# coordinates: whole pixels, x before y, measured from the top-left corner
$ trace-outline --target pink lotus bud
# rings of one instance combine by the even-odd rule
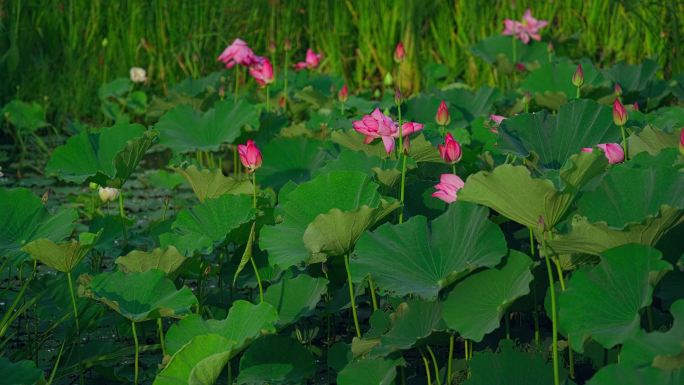
[[[684,128],[683,128],[680,135],[679,148],[680,154],[684,155]]]
[[[633,104],[633,108],[635,111],[639,111],[639,106],[638,102],[634,102]]]
[[[628,119],[628,115],[626,110],[624,106],[617,97],[613,104],[613,120],[616,126],[624,126]]]
[[[292,47],[291,42],[289,39],[285,39],[283,43],[283,47],[285,51],[290,51]]]
[[[581,87],[584,83],[584,76],[583,69],[581,65],[579,63],[575,72],[572,77],[572,84],[576,87]]]
[[[523,73],[527,71],[527,69],[525,65],[521,63],[516,63],[515,68],[519,73]]]
[[[241,162],[243,166],[247,168],[247,172],[250,173],[261,167],[262,161],[262,156],[260,151],[253,140],[249,139],[245,145],[238,145],[238,150]]]
[[[405,59],[406,52],[404,47],[403,42],[400,41],[396,46],[394,54],[394,58],[395,62],[400,63]]]
[[[621,87],[617,82],[614,86],[614,92],[618,97],[622,95],[623,92]]]
[[[347,85],[344,85],[340,90],[338,93],[338,100],[342,103],[346,103],[348,99],[348,89]]]
[[[253,64],[249,68],[249,73],[261,87],[265,86],[274,82],[274,78],[273,69],[272,65],[268,59],[264,57],[259,57],[257,62]]]
[[[625,157],[624,152],[622,148],[619,144],[613,143],[607,143],[603,144],[599,144],[597,145],[604,153],[610,164],[614,164],[623,162]]]
[[[311,48],[307,49],[305,61],[299,62],[295,64],[295,69],[298,70],[305,69],[303,68],[312,69],[318,67],[323,54],[315,53]]]
[[[457,199],[457,192],[465,185],[462,179],[456,175],[452,174],[442,174],[440,177],[440,183],[434,186],[438,190],[431,195],[447,203],[454,203]]]
[[[443,158],[445,162],[449,164],[453,164],[459,161],[462,156],[462,152],[460,144],[454,139],[451,133],[447,133],[445,138],[445,142],[443,145],[441,144],[438,145],[438,149],[441,157]]]
[[[438,108],[435,119],[437,124],[443,126],[447,126],[450,122],[450,116],[447,105],[444,100],[442,100]]]
[[[403,102],[402,95],[400,88],[396,88],[394,98],[395,96],[395,104],[397,105],[399,105]]]
[[[491,116],[490,114],[490,120],[492,120],[495,124],[500,125],[506,118],[506,117],[499,115],[492,114]]]

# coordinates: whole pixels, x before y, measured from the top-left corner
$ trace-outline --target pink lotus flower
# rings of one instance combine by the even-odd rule
[[[295,64],[295,69],[300,70],[305,68],[312,69],[318,67],[319,63],[322,58],[322,54],[318,54],[314,52],[311,48],[307,49],[305,61],[299,62]]]
[[[398,63],[402,62],[405,58],[406,53],[404,47],[403,42],[399,41],[395,48],[394,56],[394,60]]]
[[[262,166],[262,156],[260,151],[253,140],[249,139],[245,145],[238,145],[238,151],[242,165],[247,168],[247,172],[251,173]]]
[[[680,135],[679,148],[680,154],[684,155],[684,130],[683,128]]]
[[[602,144],[598,144],[597,147],[603,151],[610,164],[615,164],[623,162],[625,157],[624,152],[622,148],[619,144],[615,143],[606,143]],[[580,149],[583,152],[593,152],[593,148],[589,147]]]
[[[581,65],[579,63],[575,72],[572,77],[572,84],[576,87],[580,87],[583,85],[584,81],[584,76],[583,69]]]
[[[613,120],[616,126],[622,126],[626,124],[628,117],[627,111],[623,105],[617,97],[613,104]]]
[[[338,93],[338,100],[342,103],[346,103],[346,102],[348,99],[348,89],[347,85],[344,85],[340,90]]]
[[[272,83],[274,80],[273,68],[271,62],[266,58],[258,58],[260,59],[249,67],[249,73],[255,80],[262,87]]]
[[[223,62],[227,68],[232,68],[234,65],[239,64],[245,66],[250,66],[256,63],[259,59],[248,46],[246,42],[238,38],[233,41],[220,55],[217,60]]]
[[[462,179],[456,175],[452,174],[442,174],[440,177],[440,183],[434,186],[438,190],[431,195],[447,203],[454,203],[457,199],[457,192],[465,185]]]
[[[454,139],[451,133],[447,133],[445,138],[445,142],[443,145],[441,144],[438,145],[438,149],[441,157],[443,158],[445,162],[449,164],[453,164],[459,161],[462,156],[462,152],[460,144]]]
[[[500,115],[490,114],[490,120],[495,124],[490,128],[490,132],[497,134],[498,134],[498,126],[504,121],[502,120],[508,119],[505,117]]]
[[[639,111],[639,106],[638,102],[634,102],[632,106],[635,111]]]
[[[437,124],[443,126],[447,126],[450,122],[450,116],[447,105],[444,100],[442,100],[438,108],[435,119]]]
[[[622,95],[623,91],[621,87],[618,83],[615,83],[614,87],[614,91],[615,95],[619,97],[620,96]]]
[[[365,115],[359,120],[352,123],[355,130],[360,133],[366,136],[364,143],[368,144],[378,137],[382,139],[387,154],[390,154],[394,148],[394,139],[399,137],[399,129],[397,124],[389,117],[385,115],[377,108],[369,115]],[[402,125],[402,133],[404,137],[423,129],[423,124],[411,122],[407,122]]]
[[[525,44],[529,43],[530,39],[540,41],[541,37],[539,33],[540,29],[545,27],[548,25],[548,21],[535,19],[531,14],[531,10],[527,9],[523,17],[522,22],[509,19],[504,20],[504,29],[503,34],[506,35],[514,36],[520,40]]]

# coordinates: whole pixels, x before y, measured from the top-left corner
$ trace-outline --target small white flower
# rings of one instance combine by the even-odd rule
[[[146,72],[146,70],[142,68],[138,67],[132,67],[130,70],[130,78],[132,82],[137,83],[142,83],[147,81]]]
[[[119,195],[119,190],[115,188],[109,187],[100,187],[98,191],[99,196],[102,202],[114,201]]]

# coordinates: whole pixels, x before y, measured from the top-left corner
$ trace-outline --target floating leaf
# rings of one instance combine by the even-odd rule
[[[79,294],[96,300],[105,304],[126,318],[134,322],[139,322],[164,317],[180,318],[189,313],[192,306],[197,304],[197,300],[190,289],[185,287],[178,291],[172,281],[165,277],[164,271],[154,269],[143,272],[125,273],[120,271],[101,273],[84,282],[79,289]]]
[[[256,341],[246,350],[240,360],[240,369],[237,384],[300,384],[305,383],[315,374],[316,370],[312,353],[296,340],[285,336],[271,335]]]
[[[227,194],[211,199],[179,212],[172,226],[172,232],[160,235],[160,242],[163,247],[174,245],[182,254],[187,256],[196,251],[203,253],[211,252],[214,246],[224,241],[229,232],[246,223],[253,221],[255,216],[255,211],[252,206],[252,198],[247,195],[231,195]]]
[[[157,269],[165,272],[167,276],[173,276],[176,271],[181,267],[186,260],[186,257],[180,254],[174,246],[170,246],[164,249],[157,248],[149,252],[134,250],[124,256],[118,257],[115,262],[123,272],[127,273],[134,272],[143,272],[153,269]]]
[[[525,254],[511,250],[505,265],[500,269],[492,269],[479,272],[472,275],[457,283],[448,296],[444,303],[444,319],[449,328],[453,329],[465,338],[478,342],[486,335],[499,327],[501,318],[509,306],[518,298],[530,292],[529,286],[533,279],[530,269],[533,265],[533,261]]]
[[[224,367],[231,357],[235,342],[216,334],[204,334],[195,337],[172,356],[166,367],[156,376],[153,385],[177,385],[181,384],[198,385],[214,385]]]
[[[532,71],[521,83],[521,90],[530,92],[534,96],[537,104],[556,110],[567,102],[567,101],[576,97],[576,89],[571,80],[577,68],[577,64],[567,60],[558,61],[543,64],[537,69]],[[581,62],[584,75],[584,86],[598,86],[603,82],[603,77],[590,61],[585,60]],[[558,102],[552,102],[553,98],[549,98],[550,95],[557,96]]]
[[[160,144],[178,152],[187,152],[201,150],[217,151],[222,143],[231,143],[240,136],[242,128],[248,126],[256,130],[259,126],[259,109],[241,98],[236,103],[231,97],[215,103],[214,107],[205,112],[198,111],[189,105],[179,105],[164,114],[159,120],[155,127],[160,133]]]
[[[573,274],[566,289],[559,297],[559,322],[561,329],[566,331],[573,342],[573,348],[579,352],[583,352],[583,344],[589,337],[608,349],[624,342],[636,334],[639,329],[639,310],[651,304],[653,288],[659,275],[673,268],[670,264],[661,260],[661,253],[657,250],[643,245],[629,244],[605,251],[601,254],[601,262],[592,269],[579,270]]]
[[[90,233],[83,233],[79,234],[79,242],[74,240],[70,242],[58,244],[49,239],[43,238],[35,240],[23,247],[22,250],[28,253],[34,258],[46,265],[58,271],[65,273],[71,272],[85,256],[95,244],[98,240],[102,230],[96,234]]]
[[[249,180],[237,180],[231,177],[225,176],[220,169],[202,170],[198,169],[194,164],[184,169],[182,168],[174,168],[175,171],[184,177],[189,183],[200,202],[204,202],[208,199],[213,199],[225,194],[252,194],[253,186]]]
[[[642,152],[647,152],[651,155],[657,155],[662,150],[676,147],[678,143],[678,138],[676,134],[672,133],[666,133],[650,125],[648,125],[641,131],[635,134],[630,135],[628,139],[629,143],[629,152],[632,157]]]
[[[278,325],[285,326],[296,321],[300,318],[309,315],[314,311],[322,296],[326,293],[328,281],[323,278],[314,278],[305,274],[301,274],[294,278],[289,278],[285,277],[278,282],[268,287],[264,295],[264,301],[271,304],[277,309],[279,317]]]
[[[399,225],[384,224],[372,233],[366,233],[357,243],[355,255],[351,262],[351,270],[354,281],[359,282],[370,274],[381,291],[391,293],[397,296],[412,294],[425,299],[432,300],[436,298],[439,291],[465,274],[477,268],[495,266],[507,252],[506,244],[503,234],[497,225],[488,220],[488,209],[468,203],[458,202],[451,205],[444,214],[432,221],[429,229],[426,217],[416,216]]]
[[[0,254],[9,258],[15,258],[24,254],[20,249],[28,243],[37,239],[45,238],[55,242],[59,242],[71,234],[75,226],[74,222],[79,218],[75,209],[62,210],[51,216],[39,198],[33,194],[30,190],[23,188],[8,189],[0,188],[0,230]]]

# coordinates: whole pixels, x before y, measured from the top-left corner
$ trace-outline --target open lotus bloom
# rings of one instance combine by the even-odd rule
[[[452,174],[442,174],[440,177],[440,182],[434,187],[438,190],[431,195],[447,203],[454,203],[457,199],[457,194],[460,189],[464,187],[464,182],[459,176]]]
[[[522,41],[523,43],[528,44],[531,38],[540,42],[541,38],[539,31],[540,29],[545,27],[548,25],[548,21],[535,19],[531,14],[531,10],[527,8],[522,21],[507,19],[504,22],[504,29],[503,34],[506,35],[514,36]]]
[[[249,66],[249,72],[250,74],[261,87],[266,86],[274,81],[273,66],[267,58],[259,57],[256,62]]]
[[[248,173],[252,173],[257,169],[261,167],[262,161],[262,155],[259,149],[256,145],[254,141],[250,139],[247,141],[246,145],[238,145],[238,151],[241,163],[248,169]]]
[[[597,147],[603,151],[610,164],[614,164],[623,162],[625,157],[624,151],[620,145],[616,143],[606,143],[604,144],[598,144]],[[582,152],[593,152],[593,148],[589,147],[581,149]]]
[[[394,139],[399,137],[400,131],[397,124],[389,117],[385,115],[377,108],[369,115],[365,115],[359,120],[352,123],[355,130],[360,133],[366,136],[365,143],[368,144],[377,138],[381,138],[385,147],[387,154],[390,154],[394,148]],[[401,133],[406,137],[411,134],[419,131],[423,129],[424,125],[412,122],[407,122],[402,125]]]
[[[100,187],[98,191],[98,194],[100,198],[103,203],[113,201],[117,199],[119,195],[119,190],[115,188],[109,187]]]
[[[245,66],[250,66],[258,62],[260,58],[256,56],[246,42],[238,38],[237,38],[221,53],[217,60],[223,62],[227,68],[232,68],[234,65],[239,64]]]
[[[295,69],[300,70],[305,68],[312,69],[318,67],[323,54],[315,53],[311,48],[307,49],[305,61],[299,62],[295,64]]]
[[[143,83],[148,80],[147,79],[146,74],[146,70],[142,68],[138,67],[132,67],[130,70],[130,80],[135,83]]]

